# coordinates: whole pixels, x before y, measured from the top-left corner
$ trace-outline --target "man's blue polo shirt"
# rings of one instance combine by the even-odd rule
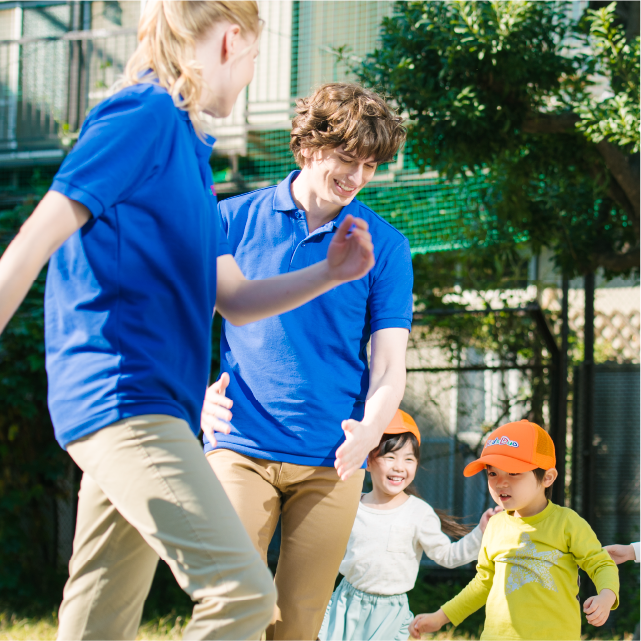
[[[338,287],[297,309],[282,315],[239,327],[223,322],[221,345],[221,370],[229,373],[231,381],[227,393],[234,402],[231,435],[217,434],[220,446],[257,458],[314,466],[334,466],[336,448],[345,440],[340,421],[350,418],[362,420],[369,383],[369,373],[366,349],[371,333],[387,328],[410,328],[412,316],[412,268],[409,244],[404,236],[365,205],[354,199],[333,221],[309,234],[305,213],[296,208],[289,186],[299,172],[294,172],[279,185],[222,201],[219,208],[232,253],[247,279],[262,279],[306,267],[324,259],[334,233],[347,213],[363,218],[369,225],[375,249],[376,265],[364,278]]]
[[[99,105],[86,118],[78,142],[57,173],[51,189],[87,206],[93,217],[64,243],[50,260],[45,297],[45,332],[49,406],[58,442],[63,446],[121,419],[144,414],[165,414],[186,420],[195,434],[200,430],[200,413],[210,371],[211,320],[216,296],[216,257],[230,252],[220,226],[208,162],[214,140],[200,141],[186,112],[176,108],[169,94],[156,84],[141,84],[126,88]]]

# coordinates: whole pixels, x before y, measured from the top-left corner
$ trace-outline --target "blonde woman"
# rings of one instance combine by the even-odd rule
[[[373,249],[366,223],[352,217],[346,219],[323,261],[305,269],[262,281],[247,281],[233,259],[219,225],[208,165],[213,140],[203,134],[198,118],[200,112],[227,117],[240,91],[252,80],[260,27],[256,2],[174,2],[159,0],[147,4],[139,27],[139,47],[127,65],[125,87],[94,109],[85,120],[77,145],[60,168],[49,191],[0,260],[0,332],[12,316],[45,262],[50,259],[45,301],[49,405],[57,439],[83,471],[70,573],[60,611],[58,639],[134,639],[159,557],[168,563],[179,584],[196,603],[186,638],[258,639],[273,615],[275,598],[272,580],[204,456],[196,438],[209,370],[210,328],[214,303],[229,323],[243,324],[294,308],[348,280],[360,278],[373,266]],[[210,441],[215,442],[213,431],[206,427]]]

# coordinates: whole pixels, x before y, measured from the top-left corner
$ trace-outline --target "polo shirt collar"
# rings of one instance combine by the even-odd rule
[[[211,155],[212,148],[216,141],[216,138],[208,134],[204,134],[204,139],[199,138],[194,132],[194,134],[199,144],[196,145],[196,151],[198,155]],[[153,76],[151,69],[149,69],[145,72],[139,74],[139,78],[144,79],[151,84],[155,84],[160,87],[157,77]],[[179,107],[176,107],[180,118],[185,121],[190,121],[189,112]],[[166,87],[161,87],[163,90],[167,91]],[[148,79],[143,76],[150,75]]]
[[[215,137],[204,133],[202,139],[198,136],[193,128],[188,111],[185,110],[179,107],[176,107],[180,118],[185,121],[189,121],[194,136],[197,142],[196,145],[196,151],[199,156],[203,155],[211,156],[212,148],[216,141]]]
[[[273,209],[277,211],[287,212],[299,210],[291,196],[291,184],[296,177],[300,174],[300,170],[293,170],[277,187],[274,195],[273,204]],[[315,231],[326,231],[329,229],[337,229],[348,214],[357,216],[358,212],[358,204],[355,198],[346,206],[344,206],[337,216],[328,223]]]
[[[291,191],[291,184],[296,177],[300,174],[300,170],[294,170],[280,183],[278,185],[275,192],[273,202],[273,209],[276,211],[288,212],[289,211],[295,211],[298,209],[292,198]]]

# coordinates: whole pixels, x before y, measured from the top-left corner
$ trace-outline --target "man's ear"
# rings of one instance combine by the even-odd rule
[[[307,147],[301,146],[300,151],[301,155],[303,158],[303,164],[306,165],[314,156],[314,151],[311,147]]]

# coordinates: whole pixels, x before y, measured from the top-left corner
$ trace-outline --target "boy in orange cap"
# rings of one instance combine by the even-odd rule
[[[536,424],[524,420],[499,427],[487,439],[481,457],[464,468],[464,476],[470,476],[487,469],[489,491],[495,502],[506,510],[490,520],[479,553],[476,576],[461,593],[434,613],[418,615],[410,626],[410,632],[415,639],[425,632],[435,632],[449,621],[455,625],[486,604],[486,620],[481,639],[579,639],[581,632],[580,605],[578,599],[578,565],[588,574],[597,587],[598,595],[587,599],[583,607],[588,623],[601,627],[618,604],[619,579],[616,567],[588,524],[573,510],[555,505],[549,500],[553,483],[557,476],[554,446],[550,436]]]

